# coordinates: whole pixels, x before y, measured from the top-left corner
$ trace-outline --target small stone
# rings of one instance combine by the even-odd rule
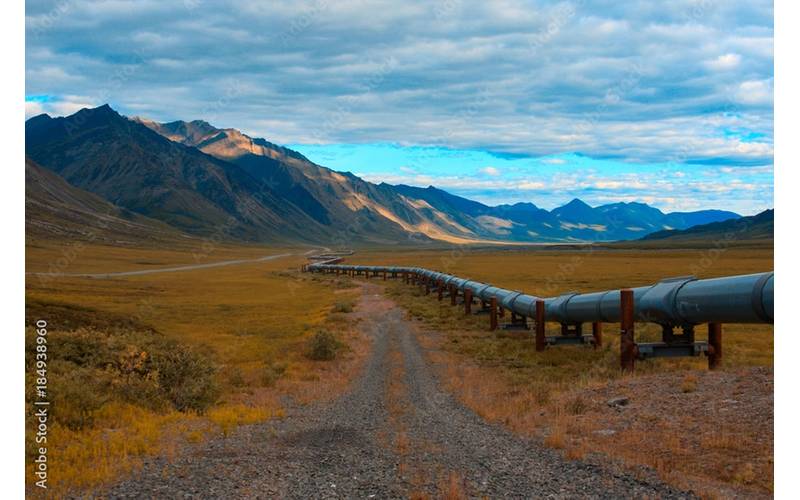
[[[600,429],[602,430],[597,430],[593,433],[601,436],[610,436],[616,434],[616,431],[612,429]]]
[[[629,398],[625,397],[616,397],[607,401],[607,405],[611,407],[618,407],[627,406],[629,403]]]

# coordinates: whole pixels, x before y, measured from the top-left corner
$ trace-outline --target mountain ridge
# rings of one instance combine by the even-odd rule
[[[644,237],[641,241],[655,241],[704,240],[717,240],[721,241],[740,240],[774,239],[774,209],[768,209],[753,216],[747,216],[736,219],[698,225],[682,230],[669,230],[654,232]]]
[[[452,243],[608,241],[637,238],[660,229],[686,229],[688,222],[712,222],[740,217],[735,213],[717,210],[666,214],[644,203],[614,203],[593,207],[578,199],[549,211],[528,202],[491,206],[431,186],[421,187],[368,182],[348,172],[338,172],[318,165],[299,153],[261,138],[253,138],[233,128],[220,129],[203,120],[159,122],[140,117],[126,118],[106,105],[57,119],[41,114],[26,121],[26,153],[34,160],[65,178],[68,182],[130,210],[162,221],[194,234],[209,233],[232,217],[236,222],[231,237],[259,241],[351,242],[358,241],[389,244],[407,240],[416,242],[443,241]]]
[[[173,242],[180,240],[189,241],[189,237],[163,222],[148,218],[112,204],[100,197],[72,185],[55,173],[26,158],[25,163],[25,184],[26,239],[37,239],[55,235],[66,240],[79,240],[128,246],[144,243]]]

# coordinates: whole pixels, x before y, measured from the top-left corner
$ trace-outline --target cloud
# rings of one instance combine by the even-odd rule
[[[61,116],[73,114],[81,109],[86,108],[94,107],[99,103],[93,102],[82,96],[26,96],[25,108],[26,119],[39,114],[45,113],[55,116]]]
[[[495,167],[489,166],[479,169],[479,173],[489,176],[496,177],[501,175],[501,174],[500,170]]]
[[[725,71],[734,69],[739,66],[741,59],[740,55],[733,53],[728,53],[720,56],[706,63],[706,66],[713,70],[720,71]]]
[[[636,164],[613,159],[599,159],[578,155],[567,155],[543,158],[516,156],[499,157],[482,151],[411,147],[385,144],[381,145],[290,145],[312,160],[329,165],[340,170],[350,170],[369,181],[412,185],[422,187],[433,185],[453,193],[493,205],[517,202],[532,202],[544,208],[553,208],[577,197],[592,205],[628,201],[646,202],[666,211],[714,208],[730,210],[745,214],[753,214],[773,206],[773,168],[771,164],[756,166],[724,165],[689,165],[682,163]],[[492,158],[493,167],[502,172],[503,176],[487,176],[480,171],[486,164],[488,158]],[[414,170],[404,171],[401,165],[415,165]],[[562,162],[542,162],[546,159]]]
[[[683,165],[681,169],[770,165],[773,160],[773,5],[771,0],[712,2],[686,0],[653,6],[651,2],[508,0],[493,2],[466,0],[400,4],[386,0],[251,2],[189,0],[170,2],[115,0],[29,0],[26,4],[26,92],[30,95],[81,96],[63,100],[63,104],[28,104],[29,112],[66,113],[80,103],[110,104],[124,114],[147,116],[161,121],[202,118],[277,142],[296,144],[376,144],[423,145],[542,158],[541,165],[573,168],[573,163],[558,163],[569,153],[645,166],[660,163]],[[725,130],[747,130],[749,138],[725,136]],[[492,158],[475,170],[490,164],[509,176]]]
[[[735,95],[737,101],[744,104],[756,105],[760,104],[771,105],[773,101],[773,88],[772,79],[764,80],[751,80],[743,82],[739,85],[738,89]]]

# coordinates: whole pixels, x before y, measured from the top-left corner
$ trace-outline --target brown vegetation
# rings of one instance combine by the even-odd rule
[[[28,276],[26,296],[26,323],[46,318],[49,328],[51,397],[53,406],[52,457],[60,466],[51,470],[51,490],[61,493],[87,491],[137,467],[145,455],[175,453],[180,443],[197,442],[217,433],[228,434],[237,426],[283,415],[280,395],[288,395],[299,403],[334,397],[352,380],[368,348],[367,341],[353,327],[355,321],[335,303],[349,304],[352,311],[360,290],[344,278],[329,286],[320,286],[319,278],[294,271],[305,259],[299,256],[280,260],[210,269],[109,279]],[[69,271],[99,272],[144,267],[193,263],[191,252],[159,252],[86,246]],[[315,333],[324,329],[335,341],[335,361],[318,361],[306,357]],[[209,255],[209,260],[279,253],[281,249],[220,249],[220,256]],[[45,268],[52,252],[29,252],[29,268]],[[25,331],[29,344],[33,332]]]
[[[605,346],[599,350],[576,346],[551,347],[544,353],[535,353],[530,332],[489,332],[487,316],[463,316],[463,309],[438,301],[421,290],[392,281],[386,291],[428,330],[419,340],[430,348],[431,359],[440,367],[444,381],[463,402],[487,420],[499,422],[520,433],[541,438],[548,445],[562,450],[570,458],[597,457],[599,453],[621,460],[632,466],[649,465],[672,483],[709,496],[748,495],[769,497],[772,486],[772,326],[748,325],[725,325],[725,361],[721,372],[707,372],[705,358],[659,359],[638,363],[636,375],[623,378],[618,368],[618,325],[605,325]],[[566,273],[555,262],[570,262],[570,256],[548,252],[475,252],[459,257],[449,272],[512,288],[550,296],[569,290],[587,291],[651,283],[660,278],[700,270],[701,277],[771,270],[772,251],[728,250],[708,263],[701,251],[662,252],[594,251],[577,259]],[[446,262],[447,256],[414,251],[419,265],[444,269],[431,263]],[[651,325],[637,325],[638,339],[657,340],[659,331]],[[608,400],[625,395],[631,402],[624,407],[608,406]],[[392,253],[382,261],[403,264],[408,257],[402,253]],[[522,278],[539,275],[525,283]]]

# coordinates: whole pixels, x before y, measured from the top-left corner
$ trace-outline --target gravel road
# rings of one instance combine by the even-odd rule
[[[292,253],[284,253],[271,255],[250,259],[242,259],[230,260],[201,264],[197,264],[130,271],[123,271],[104,273],[57,273],[57,276],[99,278],[107,278],[133,276],[194,270],[229,266],[250,263],[255,263],[268,261],[293,255]],[[25,274],[40,275],[52,275],[52,273],[29,272]]]
[[[640,479],[614,467],[564,459],[558,452],[512,434],[495,425],[488,424],[441,389],[417,339],[416,325],[406,320],[402,311],[381,295],[375,285],[367,285],[360,304],[363,331],[373,338],[371,354],[363,372],[348,393],[331,404],[291,408],[284,419],[245,427],[225,439],[217,438],[195,448],[170,461],[154,459],[133,477],[103,493],[108,497],[149,498],[440,498],[459,492],[465,497],[514,498],[684,498],[692,496],[652,479]]]

